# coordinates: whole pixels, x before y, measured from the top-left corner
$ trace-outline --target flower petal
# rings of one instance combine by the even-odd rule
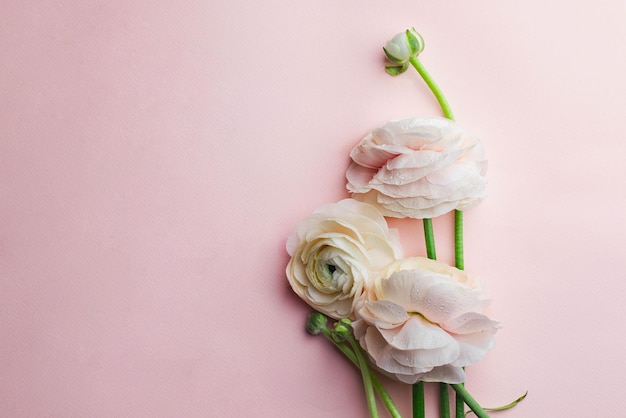
[[[443,282],[430,287],[426,293],[421,306],[421,313],[429,320],[441,324],[462,313],[464,313],[480,304],[477,292],[469,288],[458,283],[447,282]],[[456,321],[452,326],[460,325]]]
[[[402,326],[389,329],[380,329],[380,333],[389,345],[400,350],[434,349],[443,347],[450,344],[453,344],[455,340],[446,332],[438,326],[429,322],[418,314],[410,317]]]
[[[479,333],[476,333],[464,335],[458,335],[455,337],[461,349],[458,358],[452,363],[456,366],[462,367],[473,364],[484,358],[487,352],[493,348],[494,342],[494,337],[493,333],[487,332],[483,332]]]
[[[456,384],[464,382],[466,378],[466,375],[464,371],[461,367],[457,367],[450,364],[445,365],[433,368],[432,370],[420,376],[419,379],[420,381],[429,382],[439,382],[451,384]]]
[[[445,329],[456,334],[469,334],[479,332],[487,332],[494,333],[500,327],[499,323],[478,312],[468,312],[449,320],[442,324]]]
[[[420,218],[435,217],[455,209],[465,209],[474,205],[484,198],[486,162],[482,145],[477,139],[467,136],[454,122],[444,118],[411,118],[390,122],[373,130],[356,145],[351,152],[352,163],[346,173],[347,187],[355,199],[374,204],[387,216]]]
[[[437,283],[437,278],[430,274],[423,274],[424,270],[415,269],[410,270],[403,270],[395,272],[387,279],[384,279],[379,282],[379,298],[392,300],[403,307],[408,312],[420,312],[423,298],[429,288]]]
[[[390,231],[381,212],[371,205],[351,199],[345,199],[336,203],[322,206],[308,217],[301,221],[289,237],[286,244],[287,250],[291,257],[286,269],[287,278],[294,292],[315,309],[336,319],[354,316],[354,307],[362,301],[366,285],[368,292],[375,273],[401,256],[400,245],[397,233]]]
[[[405,310],[399,305],[387,300],[383,300],[379,301],[374,301],[366,302],[359,311],[359,316],[371,324],[377,327],[388,328],[393,328],[405,322],[409,317]]]

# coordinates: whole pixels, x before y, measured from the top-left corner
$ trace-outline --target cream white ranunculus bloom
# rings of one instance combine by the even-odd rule
[[[383,216],[374,206],[351,199],[346,199],[339,202],[322,206],[311,215],[300,222],[287,241],[287,250],[291,258],[286,269],[287,278],[294,292],[315,309],[335,319],[353,316],[354,306],[361,300],[372,285],[375,275],[391,263],[401,257],[401,249],[396,230],[390,230]]]
[[[355,335],[375,366],[384,373],[404,383],[428,382],[460,383],[465,380],[464,367],[481,360],[494,344],[494,334],[500,324],[483,314],[488,301],[481,296],[481,290],[466,273],[441,262],[421,257],[401,259],[390,265],[375,284],[367,300],[361,303],[355,311],[357,320],[353,324]]]
[[[485,197],[487,163],[482,145],[476,138],[466,135],[456,123],[445,118],[411,118],[389,122],[371,131],[351,151],[352,162],[346,173],[347,187],[355,199],[376,205],[388,217],[432,218],[454,210],[462,210],[470,208]]]

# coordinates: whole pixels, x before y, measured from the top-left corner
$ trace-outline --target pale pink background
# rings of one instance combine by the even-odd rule
[[[363,417],[366,413],[359,376],[326,342],[302,331],[308,308],[286,287],[284,241],[294,225],[318,206],[346,197],[343,178],[349,149],[366,131],[391,118],[439,114],[436,104],[415,73],[393,79],[384,73],[381,47],[393,34],[415,25],[428,43],[422,59],[446,92],[461,126],[482,138],[489,156],[489,199],[466,214],[466,267],[485,282],[493,299],[492,312],[504,325],[487,360],[469,368],[468,388],[486,407],[505,403],[529,390],[527,401],[498,417],[623,417],[626,271],[624,253],[626,246],[626,126],[626,3],[622,0],[577,1],[334,1],[78,1],[32,2],[7,0],[0,3],[0,417]],[[396,222],[410,254],[423,252],[420,223]],[[435,220],[440,258],[450,260],[450,218]],[[391,393],[409,417],[408,388],[390,383]],[[435,397],[429,397],[429,416],[436,417]]]

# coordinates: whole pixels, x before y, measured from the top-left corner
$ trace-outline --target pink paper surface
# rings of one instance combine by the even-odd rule
[[[437,104],[414,72],[393,78],[385,74],[382,46],[393,35],[413,25],[427,40],[421,59],[445,92],[461,126],[482,139],[489,159],[489,198],[465,215],[466,269],[483,280],[492,298],[491,315],[502,322],[494,350],[482,362],[468,368],[468,389],[485,407],[505,404],[529,390],[528,398],[516,408],[494,417],[617,417],[623,413],[626,273],[625,165],[626,145],[626,3],[622,0],[588,2],[418,1],[215,2],[63,1],[48,2],[3,1],[0,10],[0,417],[364,417],[366,408],[359,375],[328,343],[303,332],[308,307],[291,292],[285,278],[285,239],[299,221],[321,205],[347,197],[344,176],[350,149],[366,132],[392,118],[439,115]],[[439,258],[452,259],[451,217],[434,220]],[[408,254],[424,254],[420,222],[391,222],[401,227]],[[409,388],[385,380],[404,415],[410,416]],[[429,418],[437,416],[435,387],[427,386]]]

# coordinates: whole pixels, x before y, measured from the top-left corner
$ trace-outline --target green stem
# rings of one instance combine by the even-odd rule
[[[449,398],[448,385],[445,383],[439,383],[440,403],[440,418],[450,418],[450,409]]]
[[[443,93],[434,80],[416,56],[410,57],[410,62],[412,65],[418,72],[426,83],[438,102],[443,112],[445,117],[451,120],[455,120],[451,109]]]
[[[412,385],[412,394],[413,414],[413,418],[425,418],[425,406],[424,387],[424,383],[420,381]]]
[[[413,418],[425,418],[425,412],[424,386],[423,382],[418,382],[413,385],[412,393],[413,397]],[[427,255],[429,259],[436,259],[436,252],[432,219],[428,218],[423,219],[423,224]]]
[[[455,417],[458,418],[463,418],[465,417],[464,406],[465,408],[465,403],[461,397],[455,391]]]
[[[435,97],[442,110],[444,117],[451,120],[455,120],[453,113],[449,104],[443,93],[430,74],[416,56],[410,58],[410,62],[423,79]],[[463,270],[464,266],[463,233],[463,213],[455,209],[455,237],[454,241],[455,249],[455,264],[458,269]],[[464,403],[457,393],[455,403],[455,412],[457,417],[463,416]]]
[[[402,418],[400,413],[388,392],[375,374],[371,373],[370,375],[373,386],[379,397],[383,402],[390,414],[392,418]],[[322,333],[358,368],[359,364],[355,354],[344,342],[337,342],[332,338],[332,334],[328,328],[323,328]]]
[[[418,382],[413,385],[412,391],[413,417],[416,418],[425,418],[424,382]],[[436,259],[436,254],[434,234],[432,222],[431,218],[425,218],[423,221],[423,225],[424,233],[427,255],[429,259]]]
[[[436,254],[434,234],[433,230],[432,219],[426,217],[423,221],[423,225],[426,245],[427,255],[429,259],[436,259]]]
[[[455,263],[456,267],[460,270],[464,270],[464,259],[463,236],[463,212],[455,209]]]
[[[384,403],[392,418],[402,418],[400,413],[390,396],[382,384],[372,372],[371,377],[372,383],[379,397]]]
[[[371,376],[367,362],[359,345],[351,334],[347,339],[353,350],[360,368],[361,370],[367,401],[369,412],[371,418],[378,418],[378,413]]]
[[[428,86],[438,102],[446,118],[454,120],[453,113],[443,93],[434,80],[416,56],[412,56],[409,60],[411,64],[418,72]],[[424,402],[423,383],[419,382],[413,385],[413,398],[414,418],[424,417]],[[423,219],[427,253],[428,259],[436,259],[435,245],[431,219]],[[443,394],[445,389],[447,404],[447,386],[443,384],[440,387],[440,393]],[[442,397],[441,401],[443,406],[444,399]],[[442,409],[442,417],[447,417],[443,415],[444,411]],[[455,250],[458,247],[455,241]],[[447,413],[449,417],[449,409]]]
[[[464,259],[463,236],[463,212],[455,209],[455,230],[454,234],[455,252],[455,265],[460,270],[464,270]],[[455,395],[455,417],[460,418],[465,416],[464,409],[464,401],[457,392]]]
[[[463,237],[463,212],[461,211],[455,210],[455,262],[456,267],[460,270],[464,270],[464,260]],[[464,402],[457,392],[455,395],[455,415],[457,418],[461,418],[465,416],[464,409]]]
[[[457,394],[463,401],[472,411],[479,418],[490,418],[485,411],[473,397],[469,393],[462,384],[451,384],[450,386],[455,390]]]

